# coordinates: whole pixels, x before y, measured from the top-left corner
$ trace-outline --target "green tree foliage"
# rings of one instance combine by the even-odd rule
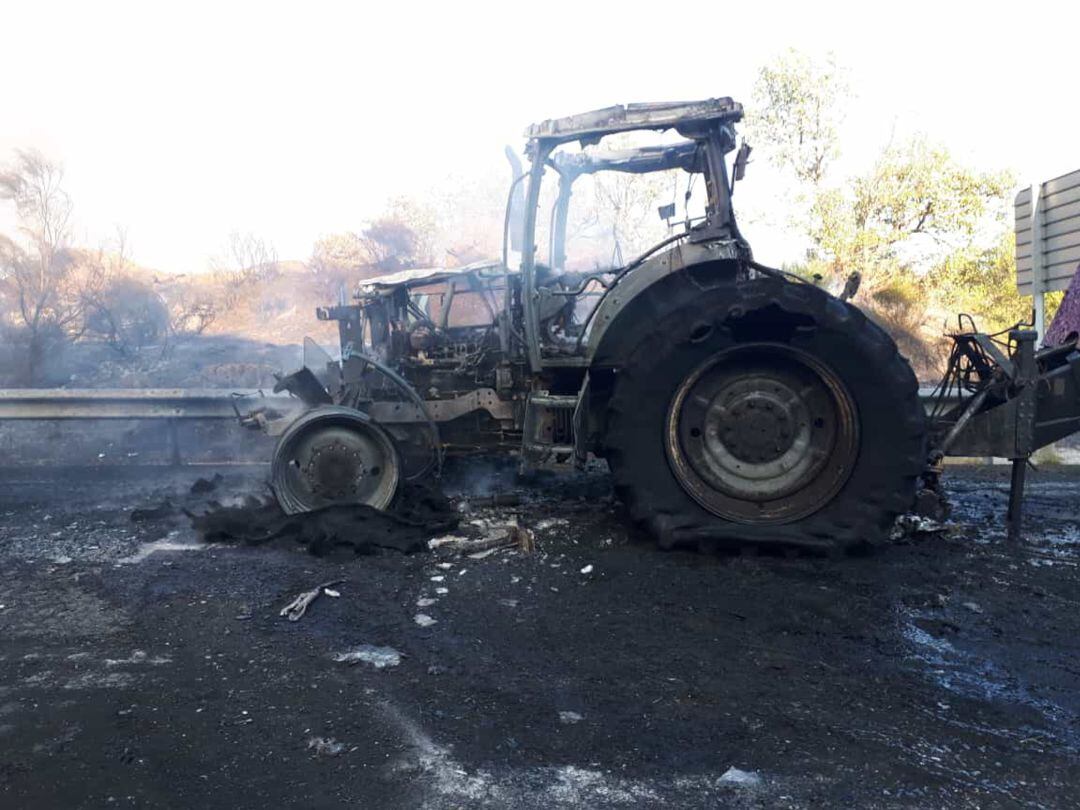
[[[761,146],[768,159],[780,169],[790,170],[799,181],[816,186],[823,182],[832,163],[839,154],[839,128],[843,118],[842,98],[846,96],[848,89],[841,72],[831,57],[823,63],[814,62],[808,56],[792,49],[759,70],[747,122],[747,130],[752,141]]]
[[[1011,233],[1005,232],[995,245],[987,249],[970,248],[958,250],[948,256],[934,272],[934,284],[938,301],[947,312],[971,314],[981,329],[992,332],[1001,330],[1023,321],[1029,321],[1032,315],[1031,298],[1019,296],[1016,285],[1014,240]]]
[[[1006,219],[1012,177],[1005,172],[983,171],[963,165],[944,147],[919,136],[885,146],[869,169],[837,182],[828,171],[840,152],[839,122],[843,120],[844,85],[834,62],[818,63],[791,51],[760,71],[754,95],[755,108],[750,118],[754,138],[774,164],[788,172],[808,212],[803,222],[810,245],[803,275],[819,275],[835,288],[853,271],[863,276],[858,302],[893,335],[906,353],[924,373],[937,364],[942,315],[955,309],[973,313],[988,327],[1003,328],[1029,315],[1031,303],[1016,293],[1011,224]]]
[[[825,273],[845,275],[857,269],[871,287],[887,284],[894,273],[912,269],[926,269],[954,250],[964,249],[987,227],[1001,228],[1002,203],[1012,182],[1008,174],[980,172],[959,164],[944,147],[931,144],[921,137],[886,148],[868,173],[850,179],[845,185],[820,191],[813,202],[810,233],[815,249],[814,258]]]

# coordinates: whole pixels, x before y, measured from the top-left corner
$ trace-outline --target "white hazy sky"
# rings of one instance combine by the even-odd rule
[[[502,145],[522,146],[521,131],[532,121],[619,103],[728,95],[747,101],[757,68],[787,46],[818,55],[830,50],[848,71],[854,93],[843,141],[851,164],[867,161],[893,134],[920,131],[950,147],[961,160],[986,168],[1011,168],[1023,179],[1045,179],[1080,167],[1080,118],[1075,95],[1080,78],[1079,3],[906,2],[901,4],[812,2],[787,3],[470,2],[211,2],[136,3],[0,0],[0,161],[15,147],[35,146],[66,163],[68,189],[74,198],[80,238],[95,244],[122,223],[138,262],[167,271],[201,270],[232,230],[253,231],[273,241],[281,258],[306,258],[318,235],[357,227],[395,193],[419,194],[448,174],[503,169]],[[756,254],[766,262],[788,259],[780,214],[775,230],[751,235]],[[749,173],[743,196],[752,196],[753,173]],[[754,207],[769,209],[759,190]]]

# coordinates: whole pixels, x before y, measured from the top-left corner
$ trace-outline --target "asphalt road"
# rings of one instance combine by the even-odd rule
[[[104,470],[8,469],[0,479],[0,808],[379,807],[1074,807],[1080,783],[1080,538],[1076,514],[1080,474],[1067,468],[1033,476],[1024,543],[1012,546],[1003,539],[1004,471],[952,473],[956,525],[948,532],[905,539],[872,556],[836,559],[659,552],[628,530],[601,474],[534,482],[521,506],[470,511],[460,533],[480,535],[512,519],[535,530],[537,549],[469,559],[450,551],[326,560],[288,549],[205,547],[181,514],[133,523],[130,512],[168,498],[199,506],[187,488],[202,471],[136,468]],[[278,613],[301,590],[344,579],[294,623]],[[227,500],[260,489],[258,473],[230,471],[210,497]],[[471,468],[456,487],[502,488],[499,471]],[[352,651],[356,663],[333,660]]]

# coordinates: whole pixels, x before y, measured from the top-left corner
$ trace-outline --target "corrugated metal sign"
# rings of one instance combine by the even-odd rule
[[[1032,215],[1032,191],[1028,187],[1015,196],[1017,285],[1021,294],[1030,295],[1038,289],[1032,282],[1037,278],[1042,278],[1042,291],[1063,290],[1067,288],[1080,262],[1080,169],[1041,184],[1034,219]]]

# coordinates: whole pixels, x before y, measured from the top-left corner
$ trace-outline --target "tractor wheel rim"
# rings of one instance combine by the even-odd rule
[[[381,509],[387,507],[396,493],[399,473],[396,450],[385,432],[362,417],[346,410],[328,409],[326,413],[311,412],[288,428],[275,451],[272,474],[279,501],[288,513],[297,513],[337,504],[366,504]]]
[[[798,520],[818,510],[834,497],[850,476],[858,453],[858,424],[853,400],[836,374],[812,355],[782,344],[744,344],[715,354],[692,371],[677,388],[668,411],[665,442],[669,463],[680,485],[706,510],[726,519],[748,523],[780,523]]]

